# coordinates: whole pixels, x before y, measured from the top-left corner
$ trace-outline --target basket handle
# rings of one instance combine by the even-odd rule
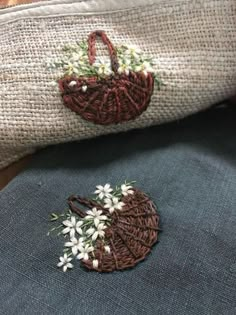
[[[102,42],[108,47],[108,49],[111,61],[111,67],[114,73],[117,73],[118,69],[118,63],[117,54],[115,49],[113,45],[103,30],[98,30],[91,33],[88,38],[88,56],[90,64],[91,65],[95,62],[96,54],[96,45],[95,47],[96,42],[96,38],[97,36],[101,37]]]
[[[84,218],[86,216],[86,212],[77,206],[76,204],[80,204],[87,207],[87,208],[91,209],[94,207],[98,208],[98,209],[102,210],[107,213],[108,211],[101,205],[96,202],[97,201],[90,200],[86,198],[81,198],[80,196],[72,195],[68,198],[68,203],[70,208],[72,211],[72,212],[76,213],[82,218]]]

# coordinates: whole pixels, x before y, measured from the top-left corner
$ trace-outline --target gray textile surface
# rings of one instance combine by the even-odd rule
[[[235,314],[236,310],[236,148],[235,140],[236,128],[235,122],[236,111],[230,108],[212,110],[175,124],[104,137],[83,142],[60,145],[43,150],[35,158],[30,167],[9,184],[0,194],[0,314],[6,314],[115,314],[164,314],[201,314]],[[62,211],[66,206],[66,198],[73,193],[86,195],[93,190],[96,184],[109,182],[113,184],[122,182],[126,179],[133,179],[137,181],[137,186],[150,194],[159,207],[162,230],[160,240],[146,260],[131,270],[106,274],[85,271],[77,264],[71,272],[65,273],[57,269],[56,264],[62,249],[62,239],[52,236],[46,236],[49,227],[48,216],[53,211]]]

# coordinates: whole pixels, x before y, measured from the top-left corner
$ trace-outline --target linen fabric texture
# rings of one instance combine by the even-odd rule
[[[35,156],[30,166],[13,180],[0,194],[0,313],[7,315],[22,314],[74,314],[93,315],[97,314],[144,315],[163,314],[184,315],[235,314],[236,306],[236,288],[235,284],[236,270],[236,182],[235,109],[218,109],[169,125],[148,128],[142,131],[133,131],[126,134],[113,135],[74,143],[54,146],[43,150]],[[136,186],[147,193],[157,205],[161,220],[162,231],[159,237],[159,243],[155,245],[148,257],[134,268],[126,271],[101,274],[83,269],[78,261],[72,270],[65,273],[56,266],[62,253],[63,238],[55,235],[47,236],[48,230],[53,227],[48,220],[51,212],[63,213],[67,206],[66,199],[72,194],[86,196],[99,184],[111,183],[113,185],[123,183],[125,179],[137,181]]]
[[[0,169],[39,147],[57,143],[94,137],[98,135],[123,131],[136,128],[140,128],[175,120],[204,109],[231,96],[235,90],[236,80],[236,0],[167,0],[107,0],[95,0],[81,1],[62,0],[58,1],[49,1],[5,9],[0,12]],[[155,70],[159,75],[164,84],[159,92],[156,87],[149,107],[140,117],[130,122],[109,126],[100,126],[86,121],[64,106],[57,87],[52,84],[58,77],[58,73],[45,67],[45,62],[62,56],[62,45],[86,39],[91,32],[98,29],[103,29],[115,45],[127,44],[136,45],[155,60],[156,64]],[[99,56],[106,56],[106,47],[101,46]]]

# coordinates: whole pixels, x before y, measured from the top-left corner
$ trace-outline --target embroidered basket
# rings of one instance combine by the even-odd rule
[[[88,40],[88,56],[90,65],[94,64],[96,56],[96,49],[95,45],[97,36],[101,37],[102,41],[108,48],[109,54],[111,61],[111,67],[114,74],[105,77],[101,79],[95,76],[89,77],[83,77],[67,76],[59,80],[59,85],[63,100],[65,105],[73,111],[77,113],[83,118],[94,123],[104,125],[116,124],[134,119],[140,115],[145,111],[149,104],[153,92],[154,80],[153,75],[148,72],[146,76],[141,72],[130,72],[128,76],[125,73],[119,74],[118,69],[119,65],[116,51],[113,45],[106,35],[104,31],[95,31],[90,34]],[[72,81],[77,83],[73,86],[69,85]]]
[[[173,1],[134,0],[106,1],[99,0],[87,1],[56,0],[48,2],[20,6],[0,11],[0,57],[1,61],[0,74],[0,170],[22,157],[48,145],[72,141],[77,141],[111,133],[117,133],[165,123],[181,119],[225,100],[235,94],[236,74],[236,30],[235,23],[236,19],[235,0]],[[75,45],[77,40],[81,41],[93,31],[102,27],[117,48],[123,44],[140,48],[146,56],[152,59],[155,73],[162,83],[160,91],[155,84],[148,108],[134,120],[106,126],[93,124],[85,120],[64,105],[59,88],[58,80],[65,72],[63,68],[48,69],[46,65],[50,62],[66,56],[61,49],[66,45]],[[90,118],[98,120],[100,112],[93,102],[86,110],[83,105],[75,103],[74,108]],[[109,121],[111,114],[114,121],[119,113],[106,111],[102,116],[104,121]],[[135,106],[128,101],[127,108],[134,111]],[[142,78],[146,85],[150,85],[146,78]],[[104,57],[104,54],[97,51],[97,55]],[[136,115],[142,110],[138,107]],[[127,112],[124,118],[129,119]],[[67,99],[72,97],[67,93]],[[122,102],[122,109],[126,104]],[[141,93],[141,87],[137,93]],[[135,103],[139,104],[139,98]]]
[[[105,231],[105,237],[106,243],[110,245],[111,250],[110,254],[105,253],[103,242],[100,240],[97,241],[96,247],[94,254],[99,263],[97,268],[94,267],[91,260],[83,260],[83,264],[86,268],[102,272],[110,272],[116,270],[121,270],[133,267],[145,258],[151,250],[152,246],[157,242],[159,227],[159,216],[155,205],[147,195],[138,189],[134,188],[134,194],[123,197],[122,201],[125,205],[122,210],[113,212],[112,214],[98,202],[72,195],[68,200],[69,202],[70,209],[81,217],[85,217],[86,213],[78,207],[75,203],[76,202],[86,207],[91,209],[95,207],[111,218],[112,222],[110,226]]]

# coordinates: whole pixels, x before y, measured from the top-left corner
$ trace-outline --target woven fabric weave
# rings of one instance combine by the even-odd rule
[[[98,0],[74,1],[64,0],[59,5],[57,1],[39,6],[35,5],[3,10],[0,16],[0,169],[13,161],[40,147],[56,143],[88,138],[108,133],[124,131],[135,128],[142,128],[150,125],[163,123],[181,118],[203,109],[232,95],[235,89],[236,83],[236,0],[187,0],[165,1],[160,0],[136,1],[116,1],[110,0],[105,3]],[[137,45],[146,53],[154,58],[157,64],[156,70],[165,84],[159,91],[155,88],[149,108],[137,120],[114,126],[98,126],[84,120],[64,106],[57,88],[51,83],[58,78],[58,74],[45,68],[45,60],[61,57],[61,46],[87,38],[90,32],[97,29],[103,29],[115,45],[126,44]],[[107,51],[101,47],[101,57]]]
[[[236,107],[229,108],[225,106],[170,125],[154,127],[122,134],[111,135],[77,143],[57,145],[43,150],[33,157],[31,165],[0,192],[0,254],[0,310],[1,315],[135,315],[234,315],[236,307],[236,228],[236,148],[235,144],[236,124]],[[159,210],[161,231],[159,241],[145,260],[132,269],[121,272],[106,274],[88,271],[77,263],[74,268],[65,273],[57,268],[58,258],[62,253],[63,237],[56,237],[57,232],[50,236],[45,235],[52,226],[48,221],[52,211],[62,212],[67,206],[66,198],[76,191],[82,196],[87,196],[98,183],[110,182],[113,187],[127,178],[136,179],[138,187],[149,195]]]

